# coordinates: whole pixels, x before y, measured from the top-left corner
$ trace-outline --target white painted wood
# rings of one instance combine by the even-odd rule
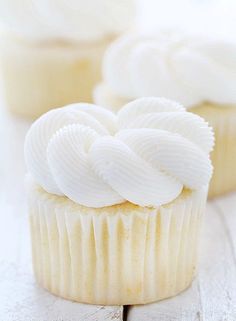
[[[129,309],[128,321],[198,321],[236,321],[236,217],[236,193],[235,193],[208,203],[205,222],[202,233],[202,240],[200,250],[200,265],[198,275],[190,288],[177,297],[152,304],[144,306],[134,306]]]
[[[33,277],[31,265],[30,245],[24,186],[24,180],[25,170],[23,158],[23,143],[25,134],[30,124],[29,122],[7,115],[0,103],[0,320],[3,321],[111,321],[122,321],[123,307],[109,307],[88,305],[76,303],[64,300],[52,295],[39,287],[35,282]]]

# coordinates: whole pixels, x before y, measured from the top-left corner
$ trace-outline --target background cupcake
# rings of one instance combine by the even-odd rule
[[[28,194],[34,269],[37,280],[44,287],[53,293],[68,299],[89,303],[114,305],[139,304],[155,301],[175,295],[189,286],[195,274],[199,233],[212,168],[209,156],[214,141],[211,129],[201,117],[187,112],[182,106],[170,100],[154,98],[143,98],[130,103],[122,108],[117,116],[103,108],[94,105],[76,104],[48,112],[36,121],[28,132],[25,143],[25,155],[30,177],[28,184]]]
[[[179,101],[192,111],[204,117],[213,126],[216,136],[216,146],[212,156],[214,168],[214,173],[209,192],[210,196],[218,195],[236,189],[236,177],[235,173],[236,155],[236,92],[235,88],[236,76],[236,44],[227,40],[209,38],[173,32],[158,32],[160,33],[146,35],[134,34],[123,37],[110,46],[106,54],[103,67],[103,82],[95,91],[95,101],[104,106],[117,110],[126,102],[138,97],[147,96],[162,96]]]
[[[3,29],[1,36],[0,48],[1,70],[7,106],[14,112],[31,117],[36,117],[52,108],[79,101],[91,101],[91,92],[93,87],[100,79],[100,66],[103,53],[108,43],[131,25],[134,14],[134,0],[115,1],[111,0],[67,1],[63,0],[55,1],[45,1],[26,0],[20,1],[10,0],[0,2],[0,18]]]

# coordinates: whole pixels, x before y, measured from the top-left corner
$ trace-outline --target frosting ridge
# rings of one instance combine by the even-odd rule
[[[47,192],[59,195],[64,195],[82,205],[97,208],[121,203],[128,201],[141,206],[149,206],[154,207],[171,202],[180,194],[183,188],[196,189],[208,184],[212,173],[212,167],[209,155],[214,143],[213,131],[201,117],[187,112],[181,105],[167,99],[150,97],[138,99],[124,106],[116,116],[111,112],[101,107],[83,103],[71,105],[50,111],[39,118],[31,127],[26,137],[25,144],[25,157],[28,170],[38,184],[42,186]]]
[[[180,102],[188,108],[204,101],[222,104],[236,104],[236,92],[235,88],[236,76],[236,45],[232,42],[210,38],[206,38],[190,35],[164,31],[154,35],[134,34],[127,35],[122,37],[113,43],[108,49],[104,59],[103,70],[104,79],[105,83],[115,95],[129,99],[134,99],[145,96],[157,96],[166,97]]]

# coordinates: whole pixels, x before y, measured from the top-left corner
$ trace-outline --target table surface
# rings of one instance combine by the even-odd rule
[[[0,113],[0,193],[0,321],[84,321],[89,320],[103,321],[107,320],[112,321],[120,320],[135,321],[159,320],[164,321],[236,321],[236,193],[208,202],[205,222],[202,232],[202,237],[199,273],[190,288],[175,298],[148,305],[126,307],[123,315],[123,307],[110,307],[87,305],[67,301],[54,296],[37,286],[33,277],[31,263],[30,245],[24,187],[24,181],[25,169],[23,157],[23,145],[25,134],[31,123],[9,115],[1,105]]]

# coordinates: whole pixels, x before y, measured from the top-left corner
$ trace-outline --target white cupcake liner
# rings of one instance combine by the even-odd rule
[[[79,206],[66,198],[50,195],[37,186],[31,186],[29,192],[29,202],[34,270],[38,283],[51,292],[64,298],[84,303],[115,305],[140,304],[156,301],[175,295],[189,286],[195,274],[196,266],[199,231],[206,201],[207,188],[192,192],[186,190],[173,202],[157,209],[142,208],[129,203],[100,209],[95,209]]]

